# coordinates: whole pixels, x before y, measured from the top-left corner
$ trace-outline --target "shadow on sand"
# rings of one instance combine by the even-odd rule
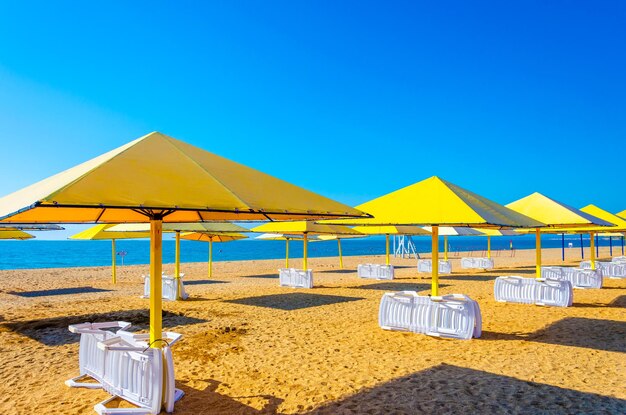
[[[435,414],[439,413],[456,414],[563,414],[586,413],[626,413],[626,401],[611,397],[577,391],[539,383],[520,380],[515,378],[482,371],[449,365],[442,364],[362,391],[339,401],[327,403],[307,413],[311,415],[334,414],[381,414],[385,413],[404,414]]]
[[[77,287],[54,289],[35,291],[11,291],[6,293],[22,297],[33,298],[38,297],[53,296],[68,295],[77,294],[92,293],[107,292],[111,292],[112,290],[96,288],[87,286],[83,287]]]
[[[0,326],[14,332],[21,334],[48,346],[55,346],[79,342],[80,336],[69,332],[67,326],[87,322],[125,321],[133,324],[129,331],[147,330],[149,326],[149,309],[120,311],[105,313],[51,318],[12,322],[2,322]],[[206,322],[206,320],[189,317],[163,310],[163,328],[169,328]]]
[[[229,283],[229,281],[213,280],[185,280],[184,283],[185,286],[201,285],[216,284],[220,284]]]
[[[396,282],[388,281],[390,282],[382,282],[370,284],[366,284],[358,286],[350,287],[348,288],[357,289],[381,290],[384,291],[416,291],[431,290],[431,283],[418,283]],[[448,285],[444,284],[440,284],[439,287],[447,287]]]
[[[262,296],[241,298],[242,299],[226,300],[225,302],[236,304],[270,308],[288,311],[348,302],[362,300],[365,298],[357,297],[353,297],[329,295],[312,294],[304,293],[290,293],[286,294],[278,294]]]

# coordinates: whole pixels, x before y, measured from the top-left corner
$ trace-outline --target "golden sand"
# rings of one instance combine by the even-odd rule
[[[383,257],[344,257],[346,270],[338,270],[337,258],[310,259],[314,271],[315,287],[311,291],[278,287],[276,269],[284,264],[278,260],[215,263],[212,281],[208,281],[205,263],[183,264],[190,301],[164,303],[166,329],[184,334],[183,340],[174,347],[177,386],[187,394],[176,406],[176,414],[323,414],[516,413],[626,413],[626,280],[606,280],[602,290],[575,290],[574,307],[562,308],[496,303],[492,295],[494,277],[501,275],[533,275],[534,251],[518,251],[513,259],[505,252],[495,258],[497,269],[492,272],[461,272],[458,257],[452,257],[454,274],[441,277],[441,293],[465,293],[478,301],[483,314],[483,338],[467,341],[443,340],[421,335],[380,330],[376,321],[380,298],[385,291],[414,290],[427,294],[430,276],[416,274],[415,260],[393,258],[397,279],[384,282],[358,279],[354,270],[359,262],[383,262]],[[118,285],[111,287],[109,267],[7,271],[0,272],[0,414],[93,414],[93,405],[109,396],[103,391],[67,388],[63,381],[78,374],[78,336],[66,331],[69,324],[90,321],[127,320],[144,331],[148,325],[147,301],[138,297],[142,293],[141,274],[147,273],[147,266],[125,266],[118,271]],[[560,250],[544,250],[544,264],[560,264]],[[576,264],[578,251],[569,249],[567,265]],[[165,271],[172,273],[173,266],[165,265]]]

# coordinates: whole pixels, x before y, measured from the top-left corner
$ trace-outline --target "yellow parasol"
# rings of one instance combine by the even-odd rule
[[[438,177],[434,176],[417,183],[367,202],[357,207],[372,214],[375,218],[325,221],[329,223],[337,223],[367,225],[419,225],[432,227],[432,251],[433,265],[438,260],[438,242],[439,226],[468,226],[476,228],[523,227],[539,227],[543,224],[487,199],[443,180]],[[438,296],[438,266],[432,266],[432,296]]]
[[[591,225],[606,226],[611,226],[610,223],[582,211],[566,205],[537,192],[516,201],[510,203],[506,206],[515,211],[523,214],[545,224],[544,232],[554,231],[554,229],[573,228],[580,228]],[[541,231],[540,227],[535,227],[536,241],[536,278],[541,278]],[[595,269],[595,254],[592,252],[591,259],[592,269]],[[592,251],[594,242],[592,236]]]
[[[197,241],[208,242],[209,246],[208,263],[208,275],[210,279],[212,276],[212,272],[213,242],[228,242],[236,240],[246,239],[248,237],[242,234],[234,233],[230,234],[226,233],[220,234],[212,234],[208,232],[186,232],[180,234],[180,238],[188,240]],[[180,279],[180,273],[178,277]]]
[[[119,232],[107,231],[112,227],[116,225],[112,224],[99,224],[85,230],[69,237],[70,239],[83,240],[111,240],[112,246],[112,280],[113,284],[116,284],[116,239],[122,239],[145,238],[150,238],[150,233],[146,231],[144,232]]]
[[[338,225],[319,224],[312,221],[294,221],[292,222],[269,222],[251,229],[252,232],[262,233],[279,234],[283,237],[286,235],[302,235],[303,243],[303,269],[307,271],[308,249],[308,241],[309,235],[359,235],[360,233],[346,226]],[[288,249],[289,239],[286,238],[286,263],[288,268]],[[338,238],[339,250],[341,250],[340,241]],[[342,259],[339,260],[342,264]]]
[[[32,239],[36,237],[20,230],[0,230],[0,239],[7,239],[5,240],[12,239],[23,240]]]
[[[239,220],[275,220],[314,219],[340,217],[369,217],[365,213],[237,163],[157,132],[153,132],[118,148],[0,199],[0,223],[105,223],[150,222],[150,343],[152,347],[162,347],[162,284],[161,280],[162,262],[162,222],[185,222]]]

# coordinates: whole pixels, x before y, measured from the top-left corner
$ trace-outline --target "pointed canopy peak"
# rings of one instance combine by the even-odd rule
[[[363,219],[350,219],[343,221],[334,220],[327,223],[340,223],[360,225],[413,225],[428,226],[432,225],[449,226],[498,227],[539,227],[544,225],[540,223],[490,200],[437,177],[437,175],[372,200],[357,207],[357,209],[370,213],[375,218]]]
[[[599,218],[572,207],[548,197],[538,192],[535,192],[525,197],[510,203],[506,206],[511,209],[543,223],[551,227],[582,227],[591,225],[604,226],[611,226],[612,224]]]
[[[7,223],[114,223],[147,222],[150,217],[161,218],[166,222],[185,222],[239,220],[276,220],[315,219],[341,217],[369,217],[365,213],[228,159],[216,155],[158,132],[153,132],[120,147],[0,199],[0,221]]]
[[[580,209],[580,210],[603,220],[609,222],[615,226],[609,231],[626,231],[626,219],[622,218],[619,216],[611,213],[597,206],[590,204]],[[608,231],[610,229],[599,230],[602,231]]]
[[[615,214],[620,217],[621,218],[622,218],[626,219],[626,210],[624,210]]]

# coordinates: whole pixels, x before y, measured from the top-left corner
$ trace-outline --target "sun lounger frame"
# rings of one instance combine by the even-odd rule
[[[570,281],[562,280],[558,280],[527,278],[519,276],[504,276],[496,278],[494,286],[494,295],[497,302],[510,302],[526,304],[530,304],[565,307],[572,305],[573,295],[572,285]]]
[[[357,274],[359,278],[369,279],[386,280],[394,280],[394,269],[393,265],[389,265],[371,264],[367,264],[359,264],[357,268]]]
[[[481,269],[485,270],[494,268],[494,262],[492,258],[482,257],[462,257],[461,260],[461,267],[465,269]]]
[[[313,274],[311,269],[304,270],[293,268],[280,268],[279,271],[279,282],[280,286],[283,286],[295,288],[313,288]]]
[[[431,259],[419,259],[417,267],[419,272],[424,273],[428,273],[432,272],[432,263]],[[451,261],[439,260],[439,274],[450,274],[452,271]]]

